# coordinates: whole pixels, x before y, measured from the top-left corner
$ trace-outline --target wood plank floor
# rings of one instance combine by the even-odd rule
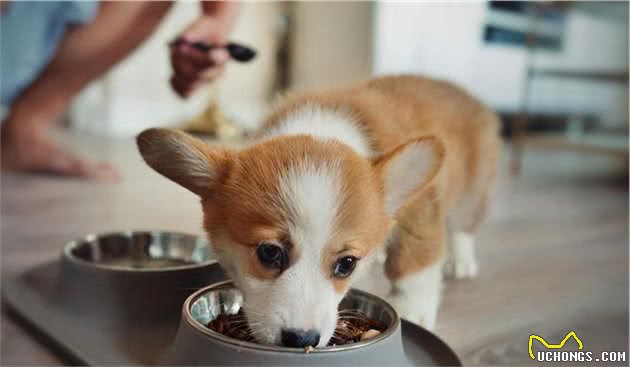
[[[619,162],[603,157],[577,155],[573,153],[549,153],[527,152],[524,158],[523,175],[516,178],[508,177],[502,168],[492,213],[477,237],[481,270],[479,279],[449,282],[445,290],[436,332],[456,350],[466,365],[531,365],[527,352],[527,337],[534,332],[553,341],[561,339],[568,330],[575,330],[584,342],[586,351],[619,350],[628,352],[628,183]],[[69,145],[84,150],[94,157],[110,160],[121,168],[125,179],[119,184],[92,183],[52,177],[3,175],[1,186],[1,260],[3,277],[59,255],[61,247],[67,240],[86,234],[124,229],[156,229],[181,231],[201,234],[199,205],[194,197],[151,171],[142,164],[132,141],[108,141],[80,136],[63,135]],[[1,364],[6,365],[58,365],[64,362],[3,312],[1,330]],[[381,294],[386,291],[386,286],[377,268],[371,277],[361,282],[361,286]]]

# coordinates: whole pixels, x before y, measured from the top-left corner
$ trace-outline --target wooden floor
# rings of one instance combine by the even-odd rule
[[[478,243],[481,272],[478,279],[448,282],[438,320],[437,333],[454,348],[466,364],[533,365],[527,354],[527,337],[534,332],[556,343],[570,330],[575,330],[589,351],[611,350],[628,351],[628,179],[618,175],[620,162],[601,157],[591,157],[567,153],[526,152],[522,176],[515,179],[501,174],[491,216],[479,234]],[[194,197],[151,171],[142,164],[132,141],[106,141],[77,136],[65,138],[70,144],[96,157],[111,160],[123,170],[124,180],[118,184],[100,184],[52,177],[3,175],[1,190],[1,237],[2,275],[5,276],[58,256],[65,241],[85,234],[126,229],[154,229],[182,231],[201,234],[199,205]],[[1,329],[1,365],[58,365],[64,362],[3,313]],[[386,289],[381,276],[377,274],[360,284],[382,295]]]

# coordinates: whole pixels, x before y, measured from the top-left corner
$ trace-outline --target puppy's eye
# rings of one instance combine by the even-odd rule
[[[334,264],[333,269],[333,276],[340,278],[345,278],[349,276],[354,270],[358,261],[357,257],[351,256],[347,256],[340,259]]]
[[[265,266],[270,268],[279,269],[284,269],[288,261],[288,255],[286,250],[282,247],[274,243],[266,241],[263,241],[257,246],[256,251],[257,256],[260,262]]]

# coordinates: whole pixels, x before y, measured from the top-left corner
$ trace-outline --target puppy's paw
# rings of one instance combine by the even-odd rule
[[[475,278],[478,274],[478,265],[475,257],[473,256],[471,257],[462,257],[454,258],[446,262],[444,266],[444,273],[448,278],[453,279],[464,279],[468,278],[470,279]]]
[[[395,308],[400,317],[411,321],[413,318],[413,305],[409,304],[411,303],[406,295],[402,293],[396,293],[390,292],[387,297],[388,302]]]
[[[400,317],[414,323],[418,324],[424,328],[431,331],[434,330],[437,316],[437,308],[438,310],[437,301],[432,303],[430,299],[429,302],[423,302],[418,299],[411,298],[404,294],[390,294],[387,298],[390,303],[397,311]]]
[[[456,233],[453,239],[452,250],[448,260],[444,267],[444,273],[450,278],[456,279],[475,278],[478,274],[478,265],[475,255],[474,244],[474,240],[471,235],[464,233]]]
[[[475,278],[478,274],[478,265],[476,260],[474,256],[469,257],[461,258],[455,260],[453,277],[457,279],[471,278]]]
[[[423,298],[417,296],[412,297],[405,293],[390,293],[387,297],[387,301],[395,308],[401,318],[419,325],[428,330],[433,331],[435,328],[435,323],[437,319],[437,314],[439,301],[437,295],[427,294],[423,294]]]
[[[418,324],[430,330],[434,329],[441,296],[442,284],[442,262],[440,261],[429,266],[420,272],[409,275],[392,283],[392,287],[388,299],[398,312],[401,317]]]
[[[434,331],[437,317],[437,310],[435,311],[423,310],[417,315],[415,322],[424,328],[430,331]]]

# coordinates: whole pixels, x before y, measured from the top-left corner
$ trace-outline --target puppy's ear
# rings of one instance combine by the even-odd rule
[[[398,209],[404,205],[411,197],[429,185],[441,167],[444,156],[444,146],[439,139],[429,136],[412,140],[398,147],[373,161],[374,166],[383,179],[384,187],[384,202],[385,210],[388,215],[394,215]]]
[[[213,185],[217,184],[224,175],[227,168],[228,153],[224,150],[211,147],[202,141],[182,132],[168,129],[154,128],[144,131],[136,137],[137,143],[140,153],[148,165],[159,173],[200,196],[210,195]]]

